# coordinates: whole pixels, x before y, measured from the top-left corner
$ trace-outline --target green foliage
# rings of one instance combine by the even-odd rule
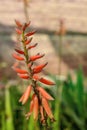
[[[5,91],[5,110],[6,120],[6,124],[5,122],[6,126],[6,130],[14,130],[13,119],[12,111],[10,99],[10,93],[8,88],[6,88]]]
[[[72,80],[70,74],[68,77],[67,83],[64,83],[63,88],[62,95],[61,110],[62,110],[61,117],[61,126],[63,130],[64,128],[70,130],[86,130],[87,128],[86,121],[87,123],[87,110],[86,112],[87,104],[86,102],[87,98],[86,96],[87,94],[84,90],[83,80],[83,76],[81,71],[80,69],[77,73],[77,76],[75,84]]]
[[[76,81],[73,81],[70,75],[68,75],[67,80],[61,81],[60,80],[58,77],[54,76],[50,76],[50,78],[52,78],[56,84],[55,86],[49,88],[49,90],[47,87],[47,91],[55,98],[55,100],[51,102],[52,111],[53,111],[55,118],[56,121],[53,123],[49,122],[49,126],[51,126],[50,130],[87,130],[87,93],[85,89],[84,88],[84,83],[83,85],[84,78],[81,70],[79,70],[76,74]],[[21,105],[18,101],[22,93],[19,88],[21,87],[17,86],[11,86],[7,87],[7,85],[3,91],[0,91],[0,130],[44,130],[44,129],[39,122],[36,122],[34,121],[32,115],[31,118],[28,120],[26,120],[24,114],[25,116],[25,108],[28,112],[29,111],[29,107],[30,101],[26,104],[26,108]]]

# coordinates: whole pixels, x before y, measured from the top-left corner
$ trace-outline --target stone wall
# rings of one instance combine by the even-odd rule
[[[59,19],[62,18],[64,19],[67,30],[74,31],[87,32],[87,0],[29,0],[30,2],[28,9],[29,15],[30,20],[32,21],[32,25],[36,28],[42,28],[48,30],[53,30],[53,31],[57,30],[59,23]],[[20,20],[24,21],[23,6],[22,2],[19,2],[23,0],[1,0],[0,3],[0,23],[11,25],[15,24],[14,23],[14,19],[22,19]]]

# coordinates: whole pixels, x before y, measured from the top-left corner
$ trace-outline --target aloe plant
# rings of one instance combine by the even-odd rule
[[[61,103],[62,107],[61,109],[62,111],[61,122],[61,126],[70,130],[74,130],[72,129],[77,130],[77,129],[80,130],[86,130],[86,128],[87,112],[85,108],[87,108],[86,99],[86,94],[84,90],[83,77],[82,71],[80,70],[77,72],[77,76],[75,84],[72,80],[71,76],[69,74],[68,79],[66,84],[64,84],[62,96],[63,96],[62,101],[62,105]]]
[[[67,130],[87,130],[87,124],[86,126],[87,120],[87,93],[85,89],[84,91],[84,77],[82,72],[81,69],[77,71],[76,76],[76,81],[73,81],[70,75],[69,74],[66,81],[59,81],[61,80],[54,76],[50,76],[56,84],[55,86],[51,87],[48,90],[46,87],[46,91],[48,91],[55,99],[51,106],[56,121],[52,124],[49,120],[50,130],[62,130],[60,129]],[[34,129],[38,130],[42,130],[45,128],[42,128],[41,124],[37,123],[33,120],[33,114],[29,120],[26,120],[24,116],[25,111],[23,107],[21,112],[21,105],[18,101],[19,98],[22,92],[20,90],[21,87],[17,85],[18,86],[14,86],[6,87],[5,93],[5,100],[3,97],[3,100],[0,100],[0,130],[27,130],[34,130]],[[25,104],[28,105],[30,104],[30,100],[29,99],[29,103]],[[4,105],[4,101],[5,103],[5,108]],[[27,108],[29,108],[28,106]]]

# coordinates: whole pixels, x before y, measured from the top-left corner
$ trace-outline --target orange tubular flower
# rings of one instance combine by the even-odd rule
[[[44,78],[40,78],[39,81],[47,85],[55,85],[55,83],[51,81]]]
[[[19,35],[22,34],[22,31],[16,28],[17,35],[18,33]]]
[[[30,42],[31,44],[31,42],[33,38],[31,37],[30,39],[25,41],[25,43],[27,46]]]
[[[20,68],[13,67],[14,70],[18,73],[22,74],[26,74],[29,73],[25,70],[20,69]]]
[[[37,87],[37,89],[41,94],[42,96],[48,100],[54,100],[53,97],[52,97],[41,87]]]
[[[29,76],[24,74],[19,74],[18,72],[18,76],[21,78],[25,79],[29,79]]]
[[[24,24],[23,29],[24,32],[28,26],[29,28],[29,26],[31,22],[29,20],[29,22]]]
[[[42,98],[42,103],[45,110],[48,116],[52,119],[54,118],[51,110],[47,100],[44,98]]]
[[[36,47],[38,43],[37,43],[33,45],[28,47],[28,49],[30,49]]]
[[[15,20],[16,25],[20,28],[22,27],[22,24],[17,20]]]
[[[34,76],[33,74],[33,79],[37,81],[39,80],[39,76],[35,74]]]
[[[45,120],[43,107],[41,105],[40,107],[41,118],[41,122],[44,124],[45,124]]]
[[[49,63],[46,63],[35,67],[33,70],[34,73],[42,72],[40,71]]]
[[[36,33],[36,31],[33,31],[28,33],[24,36],[30,36]]]
[[[36,31],[31,31],[33,32],[26,33],[26,29],[30,26],[30,22],[22,25],[18,20],[15,20],[17,26],[16,33],[19,34],[19,41],[21,41],[22,46],[22,50],[20,45],[20,49],[15,49],[16,53],[13,53],[13,57],[17,60],[19,60],[17,65],[13,65],[13,69],[17,72],[18,76],[23,79],[30,80],[30,82],[31,84],[27,87],[25,91],[19,100],[22,104],[25,104],[28,100],[30,96],[31,93],[32,97],[32,98],[30,102],[30,108],[29,112],[25,115],[27,119],[29,118],[32,113],[33,113],[34,120],[37,120],[39,117],[42,124],[46,124],[47,126],[47,119],[49,118],[54,121],[54,118],[50,107],[48,103],[49,100],[54,100],[52,96],[48,93],[45,90],[45,89],[39,86],[38,87],[38,82],[45,83],[43,84],[50,85],[54,85],[54,82],[53,82],[42,77],[39,77],[38,75],[48,63],[43,64],[35,66],[34,62],[39,59],[43,57],[45,55],[39,53],[33,56],[31,56],[28,54],[29,50],[36,47],[37,45],[37,43],[33,45],[30,45],[32,40],[32,37],[30,38],[31,35],[35,34]],[[28,69],[23,69],[21,65],[20,69],[18,66],[19,65],[19,61],[23,61],[26,64],[27,68]],[[31,90],[33,92],[33,96],[31,92]],[[40,117],[39,115],[40,113]]]
[[[13,52],[13,57],[16,59],[21,61],[25,59],[24,58],[14,53]]]
[[[32,99],[30,103],[30,111],[25,115],[27,119],[29,118],[33,111],[34,105],[34,100],[35,94],[33,94]]]
[[[33,86],[28,86],[25,92],[19,100],[19,102],[22,102],[22,104],[25,104],[27,101],[30,95],[30,94],[32,87]]]
[[[44,55],[45,54],[39,55],[41,54],[36,54],[38,55],[32,56],[28,59],[31,61],[34,61],[38,59],[43,57]]]
[[[25,53],[21,50],[16,49],[14,50],[20,54],[24,54]]]
[[[34,106],[33,110],[34,114],[34,119],[37,120],[38,116],[39,105],[38,98],[35,94],[34,101]]]
[[[27,119],[29,118],[33,111],[34,105],[34,101],[31,101],[30,104],[30,111],[25,115]]]

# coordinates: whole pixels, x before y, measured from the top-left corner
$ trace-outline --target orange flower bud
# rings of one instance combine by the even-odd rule
[[[34,101],[34,110],[33,108],[34,115],[34,120],[37,120],[38,116],[39,105],[38,100],[38,98],[35,94]]]
[[[17,20],[15,20],[15,22],[18,27],[22,27],[22,24]]]
[[[52,119],[54,118],[51,110],[47,100],[44,98],[42,98],[42,104],[48,116]]]
[[[47,85],[55,85],[55,83],[51,81],[44,78],[40,78],[39,81]]]
[[[24,60],[24,58],[17,55],[18,54],[13,53],[13,57],[16,59],[22,61],[20,60]]]
[[[43,57],[44,55],[45,54],[39,55],[41,54],[38,54],[34,56],[31,56],[29,60],[32,61],[34,61],[38,59]]]
[[[31,42],[33,38],[31,37],[30,39],[25,41],[25,43],[27,46],[30,42],[31,44]]]
[[[36,33],[36,31],[33,31],[28,33],[24,36],[30,36]]]
[[[29,68],[33,65],[33,61],[32,63],[29,63],[28,66]]]
[[[14,50],[20,54],[24,54],[25,53],[21,50],[16,49]]]
[[[31,22],[30,20],[27,24],[26,22],[26,27],[29,27]]]
[[[52,96],[51,96],[41,87],[37,87],[37,90],[40,92],[42,96],[48,100],[54,100]]]
[[[25,104],[27,101],[29,97],[31,92],[32,86],[28,86],[26,90],[22,96],[19,100],[19,102],[22,102],[22,104]]]
[[[28,47],[27,49],[30,49],[36,47],[38,43],[37,43],[33,45]]]
[[[39,80],[39,76],[35,74],[34,76],[33,74],[33,79],[35,80]]]
[[[47,61],[47,63],[37,66],[33,69],[34,74],[35,73],[37,73],[41,72],[41,71],[48,63]]]
[[[15,29],[17,33],[18,34],[20,34],[18,35],[22,34],[22,31],[17,28]]]
[[[18,74],[19,77],[25,79],[29,79],[29,76],[24,74]]]
[[[20,69],[20,68],[13,67],[14,70],[18,73],[22,74],[26,74],[29,73],[25,70]]]
[[[29,26],[31,22],[29,20],[29,22],[24,24],[23,29],[24,32],[25,30],[28,26]]]

